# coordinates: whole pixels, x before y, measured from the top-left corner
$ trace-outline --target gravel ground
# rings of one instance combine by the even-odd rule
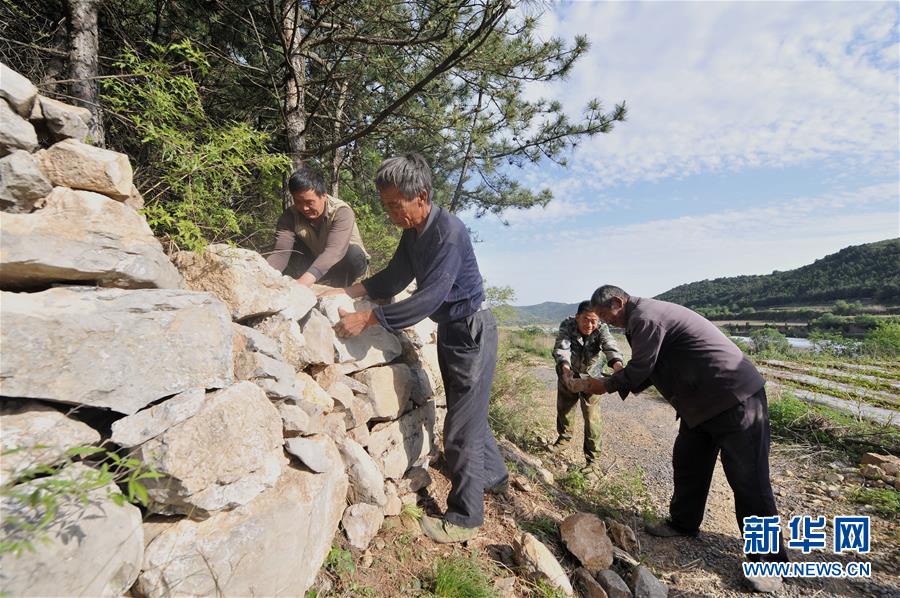
[[[700,536],[696,538],[658,539],[644,533],[639,522],[634,526],[642,547],[642,555],[669,585],[672,596],[728,596],[745,594],[740,566],[742,557],[738,526],[735,520],[733,496],[719,463],[714,476]],[[626,471],[640,465],[644,472],[644,482],[657,513],[665,516],[672,490],[671,451],[678,428],[673,409],[657,395],[646,393],[623,401],[613,394],[602,397],[603,431],[603,451],[600,464],[602,471]],[[829,521],[835,515],[859,514],[860,507],[843,499],[860,480],[852,463],[829,462],[826,457],[801,448],[775,444],[772,451],[771,466],[775,491],[782,519],[785,523],[794,515],[826,515]],[[829,551],[804,555],[798,551],[789,551],[793,561],[870,561],[874,574],[869,581],[843,580],[786,580],[782,596],[900,596],[900,536],[897,523],[872,516],[873,551],[868,555],[835,555]],[[556,378],[551,367],[537,366],[530,371],[547,386],[545,407],[549,417],[554,411]],[[580,461],[581,418],[579,416],[574,445],[562,455],[564,461]],[[566,465],[557,461],[551,463],[551,469]]]

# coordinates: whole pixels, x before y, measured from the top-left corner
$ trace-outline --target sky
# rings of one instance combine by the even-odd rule
[[[517,306],[549,301],[578,302],[602,284],[616,284],[635,296],[652,296],[684,283],[724,276],[767,273],[799,267],[847,246],[900,236],[900,3],[852,2],[588,2],[553,4],[541,18],[541,38],[587,36],[592,46],[565,81],[531,86],[529,96],[557,99],[576,117],[592,97],[609,108],[624,99],[630,115],[609,134],[586,139],[569,155],[566,169],[546,162],[514,172],[522,183],[552,190],[555,198],[547,207],[505,213],[506,227],[497,217],[462,216],[479,240],[474,249],[487,284],[514,288]]]

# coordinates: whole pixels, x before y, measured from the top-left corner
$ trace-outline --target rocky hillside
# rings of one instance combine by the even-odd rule
[[[137,208],[142,204],[127,156],[87,144],[89,112],[40,96],[29,81],[0,64],[0,289],[0,427],[2,431],[0,581],[4,594],[106,596],[230,595],[245,596],[303,595],[315,579],[340,526],[352,547],[365,548],[389,516],[396,516],[422,486],[434,445],[434,431],[446,412],[439,390],[434,325],[427,321],[396,336],[378,325],[347,341],[334,337],[339,307],[349,311],[370,306],[343,296],[323,299],[274,270],[255,252],[223,245],[167,256]]]

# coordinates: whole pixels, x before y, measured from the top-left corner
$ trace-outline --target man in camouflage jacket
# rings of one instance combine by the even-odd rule
[[[554,445],[556,449],[565,447],[572,438],[572,420],[571,413],[576,403],[580,402],[585,424],[583,448],[588,466],[593,465],[600,452],[600,396],[582,392],[573,392],[569,387],[573,379],[585,376],[596,369],[597,375],[606,363],[616,372],[623,368],[623,358],[613,337],[608,328],[590,309],[590,301],[585,301],[578,305],[576,316],[567,318],[561,322],[553,351],[558,378],[557,397],[557,431],[559,436]]]

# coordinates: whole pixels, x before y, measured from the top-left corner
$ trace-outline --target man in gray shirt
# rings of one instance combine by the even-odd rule
[[[670,505],[670,519],[663,524],[646,528],[649,534],[660,536],[697,536],[702,519],[717,457],[721,454],[722,466],[734,494],[737,523],[740,530],[744,529],[744,518],[776,516],[777,512],[769,474],[770,431],[764,379],[737,346],[709,321],[687,308],[667,302],[630,296],[618,287],[607,285],[597,289],[591,297],[591,308],[601,320],[612,326],[624,327],[633,355],[628,365],[608,378],[590,380],[584,387],[596,394],[618,392],[622,398],[653,385],[674,408],[681,422],[673,450],[674,492]],[[761,592],[775,591],[781,587],[781,577],[747,578],[752,588]],[[750,559],[777,561],[788,560],[782,544],[774,554],[748,555]]]
[[[590,308],[590,301],[583,301],[578,305],[575,317],[569,317],[561,322],[553,350],[558,378],[557,391],[557,431],[559,436],[554,445],[557,450],[567,446],[572,437],[572,412],[576,404],[580,403],[584,419],[584,434],[583,449],[588,467],[595,464],[600,453],[600,397],[589,393],[572,391],[570,386],[574,378],[585,376],[607,364],[616,372],[623,368],[622,356],[615,341],[606,324],[601,322]]]
[[[349,286],[366,272],[369,257],[364,248],[352,208],[340,199],[326,194],[324,179],[319,172],[308,166],[302,166],[289,178],[289,190],[293,198],[293,205],[284,211],[277,223],[275,245],[267,260],[272,267],[306,286],[316,283],[339,287]]]

